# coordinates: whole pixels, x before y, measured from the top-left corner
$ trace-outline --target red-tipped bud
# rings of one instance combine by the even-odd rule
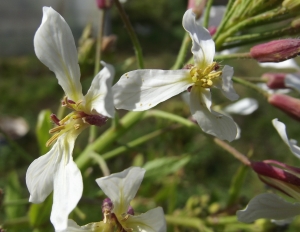
[[[96,0],[96,3],[99,9],[107,9],[111,7],[113,3],[113,0]]]
[[[216,32],[217,30],[217,27],[215,26],[210,26],[208,29],[209,32],[212,37]]]
[[[251,162],[252,169],[256,172],[261,180],[268,185],[277,189],[298,200],[300,200],[300,169],[295,167],[290,166],[275,160],[266,160],[261,162]]]
[[[284,39],[280,40],[277,40],[262,44],[257,45],[251,48],[250,53],[251,57],[255,59],[259,62],[279,62],[292,58],[296,56],[300,53],[300,39]]]
[[[203,12],[206,2],[206,1],[193,0],[189,0],[188,3],[187,9],[191,9],[192,7],[194,14],[195,12],[196,18],[196,19],[200,18]]]
[[[294,98],[286,95],[278,94],[272,94],[268,99],[269,103],[276,107],[280,109],[287,114],[293,118],[299,121],[300,121],[300,99]]]
[[[262,79],[267,81],[267,83],[266,83],[269,88],[272,89],[286,88],[284,81],[286,76],[286,74],[284,73],[265,73],[264,75],[263,73]]]

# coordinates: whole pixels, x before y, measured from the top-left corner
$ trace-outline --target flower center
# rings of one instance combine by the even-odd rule
[[[87,114],[82,111],[84,107],[81,105],[82,101],[76,103],[72,100],[68,100],[66,96],[62,103],[62,105],[67,107],[73,110],[73,111],[64,118],[61,120],[58,119],[56,115],[52,114],[51,117],[52,120],[57,126],[50,130],[49,133],[54,135],[47,141],[46,145],[47,147],[54,143],[59,137],[60,136],[65,133],[72,130],[77,131],[79,133],[89,125],[92,125],[101,126],[105,124],[108,118],[100,114],[94,115]]]
[[[222,75],[222,71],[216,71],[219,69],[219,65],[215,62],[212,63],[212,64],[208,66],[204,69],[201,69],[195,66],[191,68],[190,73],[192,80],[196,85],[199,85],[204,88],[211,88],[213,85],[215,80],[221,76]]]

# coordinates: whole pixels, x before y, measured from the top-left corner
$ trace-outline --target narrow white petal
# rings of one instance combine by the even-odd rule
[[[43,16],[42,23],[35,34],[34,43],[35,52],[37,56],[50,70],[54,72],[59,82],[68,98],[76,102],[82,99],[82,88],[80,82],[80,71],[78,63],[76,46],[72,33],[68,25],[63,18],[63,17],[50,7],[43,7]]]
[[[268,193],[264,193],[266,194],[261,194],[253,198],[249,203],[247,207],[243,210],[237,211],[237,216],[239,221],[247,223],[250,223],[258,219],[263,218],[280,220],[290,218],[299,214],[300,214],[300,203],[291,203],[287,202],[281,198],[274,194]]]
[[[85,96],[85,107],[91,112],[85,112],[87,113],[91,113],[95,109],[98,113],[108,117],[114,117],[114,112],[115,112],[113,100],[112,87],[112,83],[115,73],[115,71],[112,65],[107,64],[103,62],[101,62],[104,67],[94,78],[93,80],[90,88]]]
[[[270,68],[281,69],[292,69],[299,70],[300,68],[297,63],[296,63],[294,59],[288,59],[290,60],[286,60],[281,62],[275,63],[271,62],[261,63],[257,63],[262,67]]]
[[[80,171],[74,161],[72,157],[66,158],[62,160],[59,169],[54,178],[54,188],[53,203],[51,215],[50,219],[56,230],[63,230],[67,228],[67,224],[68,216],[70,213],[76,206],[82,195],[83,187],[82,177]]]
[[[82,231],[91,232],[94,230],[90,229],[85,229],[81,227],[74,221],[70,219],[68,221],[68,227],[64,230],[56,230],[56,232],[80,232]]]
[[[203,131],[207,133],[215,136],[222,140],[227,140],[230,142],[236,138],[238,133],[237,127],[235,123],[231,118],[224,115],[211,110],[211,106],[210,91],[206,89],[199,87],[193,86],[190,96],[190,105],[191,113],[193,117],[197,122]]]
[[[206,29],[202,27],[199,20],[196,20],[195,15],[192,11],[192,9],[188,9],[185,13],[183,17],[183,26],[185,30],[189,33],[193,43],[192,49],[191,50],[194,56],[195,63],[201,68],[205,68],[206,67],[213,62],[213,60],[215,53],[215,45],[209,33]]]
[[[96,179],[97,183],[103,191],[111,200],[113,202],[114,208],[113,210],[117,217],[120,217],[122,214],[127,212],[130,202],[136,194],[144,176],[145,170],[141,168],[137,167],[131,167],[119,173],[112,174],[112,175]]]
[[[119,81],[113,86],[114,100],[115,107],[118,109],[123,109],[137,111],[141,111],[149,109],[166,100],[182,92],[192,85],[191,80],[189,77],[189,70],[157,70],[146,69],[142,70],[137,70],[126,73],[122,75]]]
[[[292,153],[299,158],[300,158],[300,147],[297,146],[297,141],[296,141],[292,139],[289,140],[287,135],[286,130],[285,124],[279,121],[277,120],[279,119],[273,119],[272,121],[273,125],[279,134],[282,139],[289,147]]]
[[[215,83],[215,86],[220,89],[225,97],[232,101],[237,100],[239,97],[236,93],[233,87],[232,77],[234,72],[233,68],[229,66],[225,65],[222,71],[222,75],[220,80],[219,81]]]
[[[258,107],[258,101],[252,98],[244,98],[236,102],[225,107],[224,110],[225,112],[234,114],[247,115],[252,114]]]
[[[83,226],[79,226],[76,222],[70,219],[68,221],[68,227],[64,230],[56,230],[56,232],[79,232],[83,231],[88,232],[113,232],[114,230],[112,226],[108,224],[103,223],[103,221],[97,222],[93,222]]]
[[[125,228],[130,228],[137,232],[166,232],[166,221],[165,221],[163,209],[160,207],[150,210],[143,214],[136,216],[130,216],[123,224]]]
[[[53,203],[51,215],[50,219],[56,230],[63,230],[67,228],[67,222],[69,213],[75,208],[82,195],[83,187],[82,177],[80,171],[77,166],[73,160],[72,153],[74,147],[74,143],[77,136],[78,135],[71,132],[62,138],[58,144],[59,148],[59,153],[63,154],[57,171],[54,175],[54,186]]]
[[[52,192],[53,188],[53,174],[57,171],[61,157],[62,153],[59,153],[59,147],[58,143],[55,143],[49,152],[33,161],[29,167],[26,173],[26,182],[28,189],[30,193],[30,197],[29,201],[35,203],[39,203],[43,202],[48,195]]]
[[[289,218],[281,220],[276,220],[272,219],[271,222],[277,225],[282,226],[287,225],[291,223],[293,221],[294,217],[290,217],[292,218]]]
[[[300,92],[300,77],[298,73],[298,75],[296,74],[288,74],[284,80],[285,86],[288,87],[289,87],[296,90],[296,91]]]

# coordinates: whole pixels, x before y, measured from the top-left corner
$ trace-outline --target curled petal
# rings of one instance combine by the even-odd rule
[[[99,222],[93,222],[83,226],[79,226],[76,222],[70,219],[68,221],[68,227],[64,230],[56,230],[56,232],[79,232],[83,231],[88,232],[112,232],[114,231],[111,225],[107,223],[106,224],[101,221]]]
[[[247,207],[243,210],[237,211],[237,216],[239,221],[247,223],[250,223],[258,219],[263,218],[279,220],[287,219],[295,216],[300,214],[300,203],[291,203],[287,202],[281,198],[274,194],[268,193],[264,193],[266,194],[261,194],[253,198],[249,203]]]
[[[118,109],[123,109],[137,111],[141,111],[149,109],[166,100],[182,92],[192,85],[190,81],[189,74],[189,70],[156,70],[147,69],[143,70],[137,70],[126,73],[122,75],[119,81],[113,86],[114,100],[115,107]]]
[[[33,161],[29,167],[26,173],[26,181],[27,187],[30,193],[30,197],[29,201],[35,203],[39,203],[43,202],[48,195],[52,192],[53,188],[53,174],[57,171],[61,157],[62,153],[59,153],[59,147],[58,143],[55,143],[49,152]]]
[[[204,28],[201,26],[200,22],[196,20],[195,14],[193,13],[192,9],[188,9],[185,13],[183,17],[183,26],[185,30],[189,33],[193,43],[192,49],[191,50],[194,56],[195,64],[197,64],[200,68],[204,68],[211,64],[213,60],[215,53],[215,46],[214,42],[211,37],[210,33]]]
[[[215,83],[216,87],[220,89],[225,97],[232,101],[237,100],[239,97],[236,93],[233,87],[232,78],[234,72],[232,67],[225,65],[222,71],[222,75],[221,80]]]
[[[94,78],[93,80],[90,88],[85,96],[85,107],[91,111],[85,113],[90,113],[95,109],[98,113],[108,117],[114,117],[114,111],[113,96],[111,88],[113,79],[114,77],[115,71],[112,65],[106,64],[105,62],[101,62],[104,67]]]
[[[279,119],[273,119],[272,121],[273,125],[279,134],[282,139],[289,147],[292,153],[299,158],[300,158],[300,147],[297,146],[297,141],[293,140],[294,139],[289,140],[287,136],[285,124],[279,121],[277,120]]]
[[[43,17],[42,22],[34,37],[34,46],[36,55],[50,70],[54,72],[59,82],[68,98],[76,102],[82,99],[82,88],[80,82],[80,71],[78,63],[76,46],[72,33],[68,25],[63,18],[63,17],[50,7],[43,7]]]
[[[164,216],[163,209],[160,207],[150,210],[143,214],[136,216],[130,216],[124,223],[125,228],[130,228],[134,230],[132,231],[143,232],[166,232],[166,222]]]
[[[121,217],[122,214],[126,213],[131,201],[136,194],[144,176],[145,170],[141,168],[137,167],[131,167],[119,173],[112,174],[112,175],[96,179],[97,183],[103,191],[111,200],[113,202],[114,208],[113,210],[117,217]]]
[[[296,90],[296,91],[300,92],[300,76],[298,75],[292,74],[288,74],[284,80],[284,83],[286,87],[289,87]]]
[[[253,113],[258,107],[258,103],[255,99],[249,98],[245,98],[236,102],[225,107],[224,110],[225,112],[230,113],[244,115],[248,115]]]
[[[231,118],[216,112],[210,109],[211,106],[210,91],[206,89],[200,88],[202,87],[193,86],[190,96],[190,107],[193,118],[195,119],[203,131],[207,133],[215,136],[223,140],[227,140],[230,142],[236,138],[238,133],[237,127],[235,123]]]

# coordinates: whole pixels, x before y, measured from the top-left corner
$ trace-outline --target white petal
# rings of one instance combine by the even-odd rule
[[[56,232],[79,232],[84,231],[91,232],[94,230],[90,229],[85,229],[81,227],[74,221],[70,219],[68,221],[68,225],[67,229],[63,230],[56,230]]]
[[[114,206],[113,210],[117,217],[121,216],[122,214],[127,212],[130,202],[136,194],[144,176],[145,171],[146,170],[138,167],[131,167],[119,173],[112,174],[112,175],[96,179],[96,181],[105,194],[110,198]]]
[[[119,81],[113,86],[114,100],[115,107],[118,109],[123,109],[137,111],[141,111],[146,110],[155,106],[160,103],[182,92],[192,85],[191,80],[189,77],[189,70],[156,70],[146,69],[144,70],[137,70],[126,73],[122,75]]]
[[[285,89],[271,89],[264,83],[257,83],[256,85],[262,89],[266,91],[270,94],[275,94],[273,93],[280,94],[286,94],[290,92],[291,92],[291,90],[287,88]]]
[[[112,232],[114,231],[111,225],[103,223],[102,221],[98,222],[93,222],[83,226],[79,226],[76,222],[70,219],[68,221],[68,227],[64,230],[56,230],[56,232],[79,232],[83,231],[88,232]]]
[[[161,207],[159,207],[154,209],[150,210],[143,214],[136,216],[131,216],[122,224],[124,224],[126,228],[130,228],[137,232],[166,232],[166,222],[164,217],[164,213]]]
[[[29,167],[26,173],[26,182],[28,189],[30,193],[30,197],[29,201],[35,203],[39,203],[43,202],[48,195],[52,192],[53,188],[53,174],[57,171],[59,164],[59,160],[60,162],[62,153],[59,153],[59,147],[58,143],[55,143],[49,152],[33,161]]]
[[[232,101],[237,100],[239,97],[236,93],[233,87],[232,78],[234,72],[232,67],[225,65],[222,71],[222,75],[220,80],[214,84],[216,85],[215,86],[220,89],[225,97]]]
[[[35,52],[37,56],[50,70],[54,72],[59,82],[68,98],[76,102],[82,99],[82,88],[80,82],[80,71],[78,63],[76,46],[72,33],[68,25],[63,18],[63,17],[50,7],[43,7],[43,16],[42,23],[35,34],[34,43]]]
[[[263,63],[257,63],[262,67],[270,68],[283,69],[292,69],[299,70],[300,68],[297,63],[296,63],[294,59],[288,59],[290,60],[286,60],[278,63],[269,62]]]
[[[215,46],[214,42],[211,37],[211,36],[207,30],[201,26],[199,20],[196,20],[195,15],[192,11],[192,9],[188,9],[185,13],[183,17],[183,26],[185,30],[189,33],[193,43],[192,49],[191,50],[194,56],[195,63],[201,68],[205,68],[213,62],[213,60],[215,53]]]
[[[288,74],[284,80],[285,86],[288,87],[289,87],[296,90],[296,91],[300,92],[300,77],[298,73],[298,75],[294,74]]]
[[[276,220],[272,219],[271,222],[277,225],[282,226],[287,225],[291,223],[293,221],[294,217],[290,217],[292,218],[289,218],[281,220]]]
[[[258,107],[258,103],[255,99],[251,98],[244,98],[236,102],[225,107],[224,110],[225,112],[230,113],[244,115],[248,115],[253,113]]]
[[[69,137],[66,136],[62,143],[59,143],[59,152],[63,154],[57,171],[54,175],[54,186],[53,203],[51,215],[50,219],[56,230],[63,230],[67,228],[67,222],[69,213],[75,208],[82,195],[83,187],[82,177],[80,171],[77,166],[73,160],[72,153],[74,145],[75,137],[69,134]]]
[[[114,117],[114,113],[115,113],[113,100],[112,87],[112,83],[115,73],[115,71],[112,65],[107,64],[103,62],[101,62],[104,67],[94,78],[91,84],[90,88],[85,96],[85,107],[91,112],[87,112],[85,113],[90,113],[95,109],[98,113],[108,117]]]
[[[249,203],[247,207],[243,210],[237,211],[237,216],[239,221],[247,223],[251,223],[257,219],[263,218],[280,220],[289,218],[300,214],[300,203],[290,203],[285,201],[281,198],[274,194],[268,193],[264,193],[266,194],[261,194],[253,198]]]
[[[236,138],[238,133],[236,124],[231,118],[224,115],[216,112],[210,109],[211,106],[210,91],[206,89],[199,87],[193,86],[191,91],[190,98],[190,105],[191,113],[193,117],[198,123],[202,130],[207,133],[215,136],[222,140],[227,140],[230,142]]]
[[[279,134],[282,139],[289,147],[292,153],[299,158],[300,158],[300,147],[297,146],[297,141],[293,140],[294,139],[289,140],[287,136],[285,124],[279,121],[277,120],[279,119],[273,119],[272,121],[273,125]]]

